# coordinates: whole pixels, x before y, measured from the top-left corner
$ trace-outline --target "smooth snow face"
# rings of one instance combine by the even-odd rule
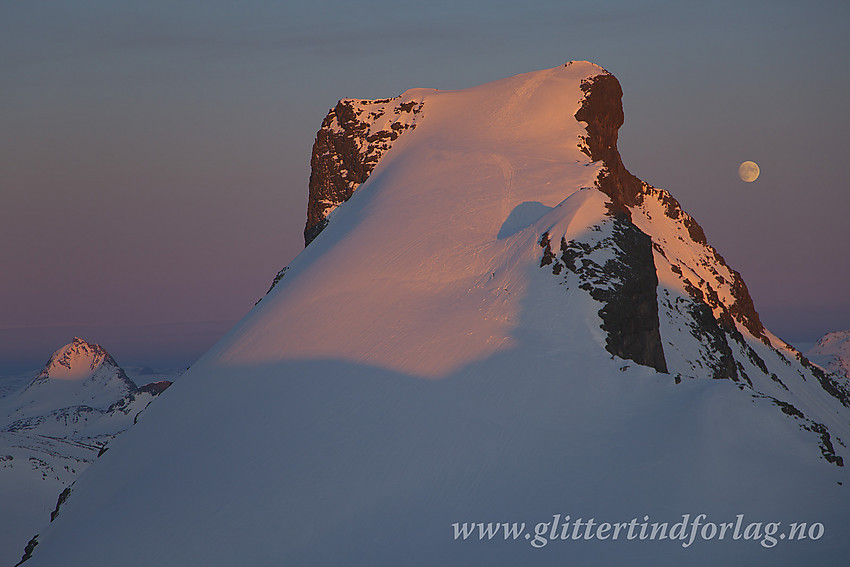
[[[294,261],[288,274],[254,312],[214,352],[219,364],[262,364],[289,359],[332,358],[354,361],[425,377],[438,377],[509,346],[526,291],[513,270],[530,268],[536,260],[528,254],[519,265],[512,261],[516,250],[541,233],[529,225],[581,187],[593,187],[601,165],[590,163],[578,146],[585,127],[574,118],[582,100],[581,81],[604,71],[589,62],[521,75],[463,91],[442,92],[415,88],[404,93],[399,100],[421,101],[425,110],[415,131],[399,138],[366,182],[345,205],[333,213],[329,227]],[[300,273],[310,264],[309,275]]]

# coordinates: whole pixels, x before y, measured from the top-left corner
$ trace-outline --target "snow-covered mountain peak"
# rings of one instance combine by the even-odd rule
[[[838,331],[828,333],[819,339],[815,345],[805,354],[808,358],[828,371],[833,372],[850,380],[850,330]]]
[[[594,64],[578,62],[455,91],[416,89],[390,100],[343,99],[324,119],[314,147],[306,246],[252,311],[194,365],[128,436],[81,479],[56,522],[42,534],[32,565],[91,565],[98,557],[119,556],[141,538],[167,543],[133,550],[132,565],[286,563],[296,565],[390,565],[551,564],[552,557],[526,547],[451,540],[452,521],[535,521],[563,513],[623,522],[646,515],[667,523],[697,512],[725,523],[744,511],[755,518],[807,519],[816,505],[834,545],[846,552],[846,496],[850,398],[847,389],[763,328],[742,279],[709,244],[702,230],[668,192],[638,180],[624,168],[615,143],[623,115],[618,80]],[[697,562],[670,546],[652,555],[654,563],[764,563],[760,548],[704,543],[713,553]],[[559,548],[574,561],[604,564],[628,563],[636,548],[603,544]],[[799,563],[814,549],[788,546],[782,555]],[[161,465],[167,462],[176,473],[161,483]],[[98,530],[82,520],[98,516]]]
[[[4,405],[8,410],[9,421],[17,421],[43,415],[59,408],[82,407],[105,411],[114,403],[137,390],[136,385],[103,347],[75,336],[73,341],[54,352],[43,369],[28,386],[4,399]]]
[[[813,349],[818,351],[823,354],[832,354],[836,353],[850,355],[850,330],[838,331],[828,333],[819,339]]]
[[[386,99],[389,109],[409,105],[416,129],[406,129],[346,201],[323,221],[324,230],[309,244],[297,262],[320,258],[306,287],[294,263],[272,293],[261,302],[252,329],[222,355],[231,361],[242,363],[267,362],[291,357],[334,356],[403,371],[418,376],[441,377],[465,364],[516,344],[513,334],[531,287],[527,273],[538,269],[540,229],[541,217],[580,189],[595,187],[603,163],[596,163],[580,149],[587,130],[575,116],[586,96],[581,85],[600,70],[596,65],[578,63],[523,74],[459,91],[413,91],[419,98],[409,101]],[[317,181],[342,178],[347,171],[370,168],[368,155],[359,166],[345,164],[361,159],[354,154],[331,159],[339,115],[363,108],[360,116],[372,116],[363,101],[349,108],[343,100],[324,120],[314,148],[309,208],[322,200],[314,191]],[[290,309],[299,312],[300,334],[282,342],[275,332],[261,330],[267,323],[275,328]],[[523,230],[505,230],[519,216],[523,218]],[[350,127],[354,141],[369,124]],[[570,206],[553,214],[573,214]],[[325,322],[337,322],[329,329]]]
[[[443,91],[420,88],[409,89],[397,97],[377,100],[343,99],[327,114],[317,135],[313,150],[305,241],[308,245],[327,224],[329,215],[369,178],[378,163],[402,135],[416,128],[426,115],[437,114],[429,122],[439,122],[443,135],[439,141],[444,151],[468,149],[482,143],[497,150],[499,145],[530,141],[533,147],[567,148],[572,152],[578,149],[585,130],[565,134],[564,128],[575,130],[578,125],[574,117],[583,94],[579,87],[590,78],[610,75],[602,67],[580,60],[554,68],[531,72],[458,91]],[[585,156],[561,155],[558,159],[583,162]]]
[[[51,357],[40,375],[43,379],[66,380],[82,380],[88,377],[102,365],[117,366],[111,356],[100,345],[90,343],[76,336],[73,341],[57,350]]]

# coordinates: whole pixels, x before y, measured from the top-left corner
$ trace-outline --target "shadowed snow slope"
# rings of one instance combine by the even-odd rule
[[[352,128],[369,129],[369,120],[390,122],[374,108],[417,108],[416,125],[395,138],[366,176],[347,186],[347,202],[321,202],[321,230],[256,307],[147,411],[81,479],[53,524],[41,534],[30,565],[110,565],[387,565],[720,564],[841,564],[848,551],[848,412],[846,391],[762,327],[740,276],[729,268],[671,196],[628,175],[616,150],[616,130],[622,121],[617,81],[595,64],[577,62],[460,91],[409,90],[396,100],[349,102]],[[823,523],[823,537],[796,541],[764,539],[764,529],[737,540],[686,541],[597,538],[552,542],[534,548],[535,526],[558,515],[604,522],[675,522],[704,513],[703,523],[745,522]],[[455,540],[454,522],[525,522],[519,539]],[[329,156],[321,168],[352,168],[351,160]],[[350,155],[372,156],[352,134]]]

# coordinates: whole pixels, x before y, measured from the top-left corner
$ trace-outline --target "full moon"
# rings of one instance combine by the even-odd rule
[[[760,174],[759,166],[754,161],[745,161],[739,166],[738,173],[741,180],[748,183],[756,180]]]

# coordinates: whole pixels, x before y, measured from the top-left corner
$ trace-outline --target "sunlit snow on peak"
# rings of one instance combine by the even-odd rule
[[[93,345],[82,339],[75,337],[74,341],[57,350],[51,358],[46,369],[49,378],[60,380],[82,380],[90,376],[95,369],[105,360],[106,352],[98,345]]]
[[[213,351],[223,365],[266,364],[284,360],[321,358],[354,361],[424,377],[439,377],[515,345],[526,315],[540,256],[539,235],[556,223],[564,234],[582,230],[600,218],[604,207],[556,207],[582,187],[593,187],[602,164],[592,163],[579,147],[586,126],[574,118],[583,100],[582,81],[603,71],[587,62],[523,74],[457,92],[417,89],[404,94],[422,100],[426,110],[415,131],[406,134],[385,154],[369,178],[335,214],[327,228],[295,259],[283,280],[249,317],[248,331],[234,333]],[[281,327],[280,321],[299,322]]]

